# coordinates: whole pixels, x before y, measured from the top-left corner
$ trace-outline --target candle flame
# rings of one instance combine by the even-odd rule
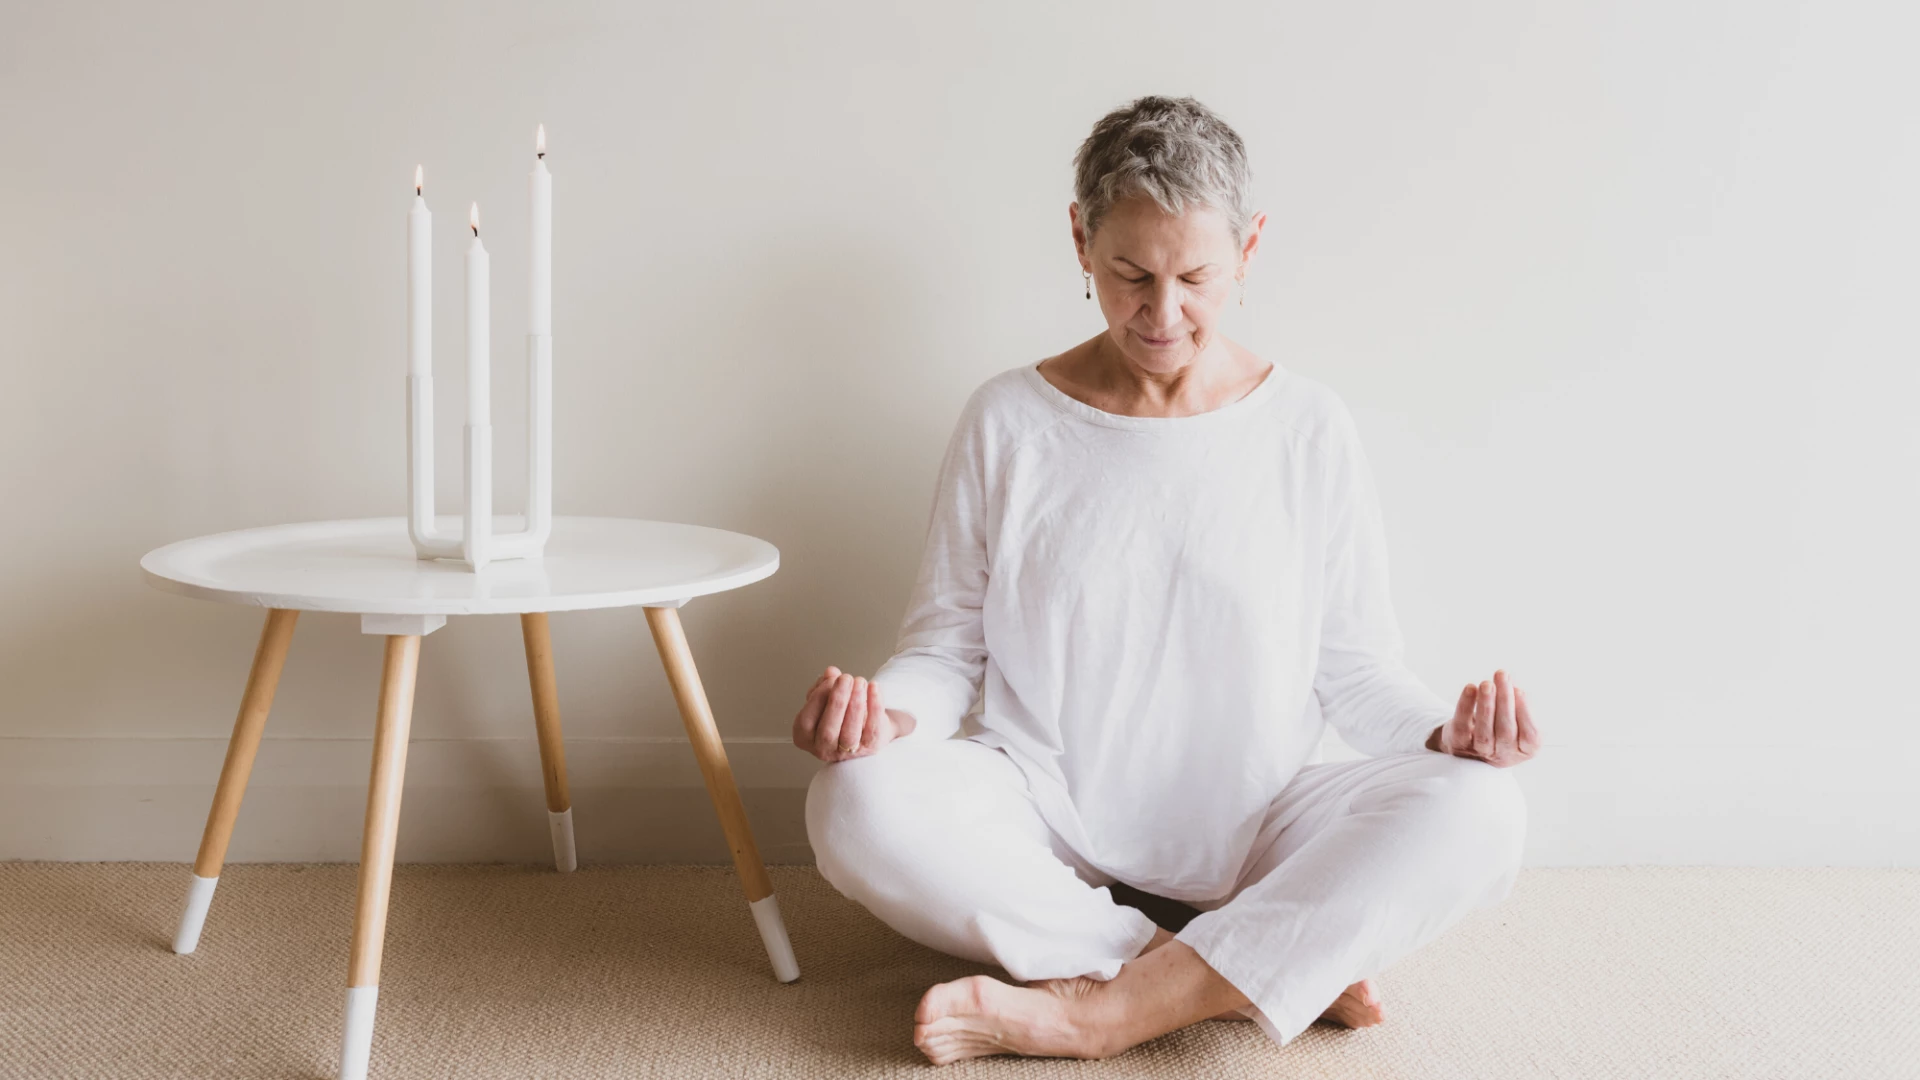
[[[477,238],[479,226],[479,215],[477,202],[472,204],[470,212],[470,225],[474,234]]]
[[[416,194],[421,194],[423,190],[423,166],[417,164],[415,182]]]
[[[537,125],[536,140],[536,157],[544,157],[546,150],[546,143],[543,123]]]

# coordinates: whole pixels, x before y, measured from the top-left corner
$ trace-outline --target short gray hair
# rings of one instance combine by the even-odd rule
[[[1192,97],[1143,96],[1101,118],[1075,154],[1075,193],[1081,224],[1089,237],[1117,201],[1136,194],[1150,197],[1164,212],[1177,215],[1198,204],[1218,210],[1227,220],[1237,243],[1243,241],[1253,217],[1249,201],[1250,171],[1243,143],[1237,133],[1214,113]]]

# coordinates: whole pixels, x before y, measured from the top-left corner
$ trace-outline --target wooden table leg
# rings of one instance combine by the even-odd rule
[[[298,615],[296,610],[270,609],[265,620],[193,870],[193,878],[172,945],[177,954],[191,954],[197,947],[266,721],[270,711]]]
[[[573,871],[577,865],[574,835],[548,617],[546,613],[524,613],[521,618],[556,869],[563,872]]]
[[[417,635],[388,635],[375,730],[348,984],[339,1074],[340,1080],[365,1080],[371,1046],[385,926],[391,882],[421,638]]]
[[[717,729],[675,607],[645,607],[646,616],[707,787],[729,845],[751,909],[779,982],[792,982],[800,975],[769,877],[758,852]]]

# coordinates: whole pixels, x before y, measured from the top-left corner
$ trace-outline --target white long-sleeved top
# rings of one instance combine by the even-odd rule
[[[916,717],[910,740],[951,738],[978,703],[976,740],[1005,750],[1024,772],[1044,818],[1079,854],[1124,882],[1176,900],[1214,899],[1232,890],[1269,803],[1312,753],[1327,721],[1356,749],[1370,755],[1417,751],[1453,710],[1404,667],[1402,638],[1389,601],[1387,556],[1377,494],[1350,412],[1330,387],[1275,365],[1255,390],[1222,408],[1188,417],[1130,417],[1098,410],[1049,384],[1035,362],[1003,371],[976,388],[961,413],[940,469],[921,565],[893,655],[875,674],[884,705]]]

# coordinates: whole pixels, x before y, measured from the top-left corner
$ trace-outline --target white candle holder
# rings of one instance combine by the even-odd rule
[[[409,534],[419,559],[457,559],[476,572],[490,562],[518,558],[541,558],[552,528],[552,408],[551,335],[527,335],[528,479],[526,527],[519,532],[499,533],[492,529],[492,426],[468,424],[464,427],[464,507],[461,533],[447,536],[436,529],[433,386],[432,374],[414,374],[407,376],[409,509]]]

